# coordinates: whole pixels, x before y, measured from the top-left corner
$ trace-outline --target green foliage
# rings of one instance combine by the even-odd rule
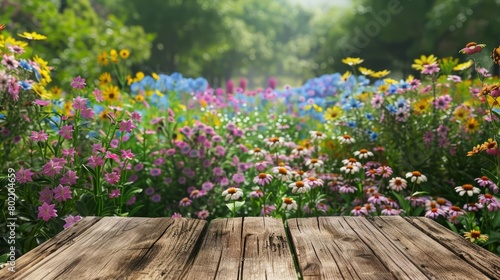
[[[55,84],[69,84],[72,77],[79,75],[90,77],[95,77],[102,71],[97,60],[98,54],[112,50],[128,49],[131,53],[130,64],[138,64],[149,58],[153,35],[145,33],[141,26],[127,26],[113,14],[103,18],[99,17],[89,0],[67,0],[65,6],[61,8],[61,1],[24,1],[20,9],[13,12],[10,22],[6,22],[9,30],[36,32],[48,36],[47,40],[32,44],[33,52],[44,58],[52,66],[57,70],[57,76],[53,77]]]

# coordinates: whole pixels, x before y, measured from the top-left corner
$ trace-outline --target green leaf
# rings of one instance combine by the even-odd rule
[[[134,208],[129,212],[128,216],[130,217],[134,215],[136,213],[143,207],[145,206],[143,205],[138,205],[138,206]]]
[[[226,206],[230,209],[228,210],[233,211],[233,207],[235,212],[236,211],[242,207],[245,203],[244,201],[235,201],[237,202],[226,203]]]

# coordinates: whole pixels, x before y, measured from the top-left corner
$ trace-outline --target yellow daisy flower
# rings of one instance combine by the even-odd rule
[[[474,230],[474,229],[469,232],[464,233],[464,237],[468,239],[472,242],[475,242],[476,240],[482,242],[486,242],[489,238],[487,235],[481,234],[480,230]]]
[[[343,113],[343,111],[340,107],[336,106],[332,106],[334,107],[329,107],[325,112],[324,114],[325,120],[331,120],[333,121],[341,117]]]
[[[142,71],[138,71],[140,72],[137,72],[133,81],[136,82],[138,82],[142,80],[145,76],[143,72]]]
[[[386,78],[385,80],[384,78],[384,82],[389,85],[394,84],[398,84],[398,81],[395,80],[390,78]]]
[[[145,98],[143,95],[139,94],[135,96],[135,101],[140,103],[144,102]]]
[[[474,118],[470,118],[467,122],[465,126],[465,128],[468,133],[472,133],[478,130],[479,128],[479,122]]]
[[[342,59],[342,61],[343,63],[348,65],[351,66],[357,65],[362,63],[364,60],[360,58],[356,58],[349,57]]]
[[[469,68],[473,65],[473,61],[472,60],[468,60],[468,61],[457,65],[452,69],[455,71],[461,71],[465,70]]]
[[[102,73],[99,77],[99,85],[101,85],[102,86],[107,84],[111,82],[112,81],[111,74],[107,72]]]
[[[436,57],[432,54],[428,56],[422,55],[421,55],[420,59],[414,59],[414,64],[412,64],[412,68],[417,70],[420,71],[424,70],[424,65],[429,65],[433,64],[437,62],[437,57]]]
[[[50,91],[52,99],[60,99],[63,91],[62,88],[61,88],[57,86],[52,86],[54,87],[51,87]]]
[[[372,77],[377,78],[382,78],[390,74],[390,71],[388,70],[381,70],[383,71],[379,71],[372,73],[374,74],[371,74]]]
[[[426,98],[419,100],[420,101],[414,103],[412,107],[413,107],[414,112],[416,115],[427,112],[429,110],[431,102],[430,104],[429,99],[431,98]]]
[[[107,52],[102,52],[102,53],[98,55],[97,59],[99,64],[104,66],[108,65],[109,61]]]
[[[47,36],[39,34],[35,32],[23,32],[22,34],[18,34],[19,37],[25,38],[29,40],[43,40],[47,39]]]
[[[51,98],[51,94],[49,93],[45,87],[37,83],[33,83],[32,86],[33,90],[43,99],[49,99]]]
[[[155,80],[159,80],[160,78],[158,74],[154,72],[153,71],[152,76]]]
[[[4,38],[4,36],[2,35],[0,35],[0,47],[3,47],[11,45],[12,46],[17,46],[21,47],[25,49],[28,45],[29,44],[25,41],[18,41],[14,39],[15,38],[8,36],[10,37]]]
[[[460,106],[459,106],[454,110],[453,115],[455,118],[456,119],[462,122],[468,120],[470,116],[470,111],[466,106],[462,105]]]
[[[368,69],[364,67],[359,67],[358,69],[362,75],[368,76],[374,73],[374,71],[370,69]]]
[[[103,99],[112,102],[118,100],[120,94],[118,86],[113,85],[109,85],[102,91]]]
[[[343,82],[347,81],[347,79],[351,76],[351,72],[350,71],[346,71],[341,77],[342,81],[345,81]]]
[[[125,49],[121,49],[123,50],[120,50],[119,54],[122,59],[126,59],[128,58],[130,54],[129,50]]]

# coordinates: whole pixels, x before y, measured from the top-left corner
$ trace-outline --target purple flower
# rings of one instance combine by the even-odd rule
[[[78,110],[82,110],[86,108],[86,104],[87,100],[86,98],[83,98],[79,96],[77,96],[77,97],[73,99],[73,103],[72,105],[73,109]]]
[[[129,205],[130,205],[134,204],[136,200],[136,196],[132,196],[126,204]]]
[[[67,126],[62,126],[58,133],[64,138],[68,140],[73,138],[73,131],[74,133],[73,126],[71,125],[65,125]]]
[[[101,91],[97,88],[95,88],[93,92],[93,94],[95,98],[98,103],[102,102],[104,99]]]
[[[84,118],[89,119],[93,119],[95,115],[95,112],[90,108],[86,108],[81,111],[81,116]]]
[[[76,184],[76,180],[80,177],[76,176],[76,171],[74,171],[68,170],[65,174],[61,179],[61,184],[68,185],[66,184],[72,185]]]
[[[64,226],[63,225],[64,229],[65,229],[71,226],[75,223],[79,221],[81,218],[81,216],[77,215],[78,216],[68,215],[69,216],[64,219],[65,223],[66,222]]]
[[[52,177],[60,173],[63,168],[58,161],[55,161],[51,159],[51,160],[42,167],[42,173],[45,175]]]
[[[120,126],[119,131],[121,132],[125,131],[129,133],[132,132],[133,129],[137,127],[133,124],[133,121],[129,119],[130,120],[125,121],[125,120],[122,121],[119,126]]]
[[[120,175],[116,172],[112,171],[114,172],[108,173],[106,173],[105,176],[107,182],[112,185],[118,183],[120,179]]]
[[[93,155],[89,158],[88,163],[88,165],[93,168],[95,168],[97,166],[102,166],[104,165],[104,161],[102,157]]]
[[[47,141],[48,139],[48,134],[44,132],[44,130],[39,131],[41,132],[32,131],[32,133],[30,137],[31,140],[35,142],[43,141]]]
[[[42,219],[47,222],[48,221],[53,217],[57,217],[57,210],[53,209],[55,208],[55,204],[50,204],[50,205],[45,202],[42,204],[43,205],[38,207],[38,211],[39,211],[38,215],[38,219]]]
[[[160,202],[161,198],[161,195],[159,194],[154,194],[151,198],[152,202],[156,203]]]
[[[152,168],[150,172],[151,176],[156,177],[160,175],[161,175],[161,169],[159,168]]]
[[[51,203],[53,196],[53,192],[48,185],[43,190],[39,192],[40,198],[39,196],[39,200],[40,202]]]
[[[245,179],[244,175],[240,173],[237,173],[232,176],[232,180],[236,183],[242,183],[246,180]]]
[[[202,187],[203,190],[207,192],[213,189],[214,184],[211,182],[204,182],[201,187]]]
[[[116,198],[120,196],[121,194],[121,193],[120,189],[114,189],[110,191],[109,198]]]
[[[33,182],[32,177],[35,174],[29,169],[24,169],[24,167],[21,167],[19,171],[16,172],[16,180],[21,184],[23,184],[27,182]]]
[[[57,188],[53,190],[54,196],[54,198],[60,202],[62,201],[66,201],[67,199],[71,199],[72,197],[71,193],[70,188],[69,186],[64,186],[60,184]]]
[[[126,150],[121,150],[122,155],[122,159],[125,160],[132,160],[134,156],[134,155],[131,151],[130,149]],[[137,168],[137,165],[136,166]]]
[[[72,81],[70,85],[72,87],[75,89],[82,89],[86,86],[85,79],[84,79],[79,76],[77,77],[72,79]]]
[[[225,155],[226,151],[226,149],[224,147],[220,146],[216,146],[215,149],[215,154],[220,157],[223,157]]]

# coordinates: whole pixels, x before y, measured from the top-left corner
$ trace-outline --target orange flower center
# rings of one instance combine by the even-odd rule
[[[481,234],[482,233],[478,230],[471,230],[471,237],[475,238],[479,238]]]
[[[296,149],[298,151],[302,151],[304,148],[301,146],[297,146]]]
[[[469,191],[469,190],[473,190],[473,186],[470,184],[464,184],[462,187],[464,190]]]
[[[287,204],[292,204],[293,202],[293,198],[284,198],[284,203]]]
[[[413,171],[412,174],[412,176],[419,177],[422,175],[419,171]]]
[[[342,138],[347,139],[351,139],[351,136],[346,134],[342,136],[344,137]]]
[[[313,164],[318,162],[318,160],[316,159],[311,159],[311,163],[313,163]]]
[[[301,181],[297,181],[296,184],[297,187],[300,188],[304,187],[305,184]]]
[[[198,195],[199,194],[199,190],[193,190],[191,194],[194,195]]]
[[[315,181],[318,180],[314,177],[308,177],[307,179],[310,181]]]
[[[437,198],[436,201],[437,204],[441,205],[445,205],[447,201],[445,200],[447,199],[441,198]]]
[[[490,194],[488,193],[484,195],[486,197],[484,198],[491,199],[494,197]]]
[[[263,179],[267,178],[267,174],[265,173],[261,173],[257,176],[261,179]]]
[[[279,141],[279,138],[277,137],[271,137],[273,138],[269,138],[269,142],[275,143]]]
[[[183,201],[184,203],[189,201],[189,198],[186,197],[182,199],[182,203]]]
[[[349,160],[347,160],[351,163],[355,163],[358,161],[354,158],[349,158]]]
[[[401,179],[395,179],[394,184],[398,186],[401,186],[403,183]]]
[[[466,46],[466,48],[474,47],[478,44],[475,42],[469,42]]]
[[[361,210],[362,207],[360,206],[356,206],[354,209],[358,211]]]
[[[438,211],[438,208],[432,208],[431,211],[435,213],[436,212]]]
[[[286,175],[288,173],[286,168],[283,167],[279,167],[278,170],[280,174]]]
[[[231,194],[235,194],[237,191],[237,189],[233,187],[232,187],[228,189],[228,193]]]
[[[259,148],[254,148],[253,152],[254,151],[256,153],[260,153],[261,151],[261,149]]]
[[[451,206],[450,209],[454,211],[460,212],[461,210],[461,208],[457,206]]]
[[[321,136],[324,135],[320,132],[316,132],[316,136]]]
[[[362,149],[358,151],[361,152],[359,153],[365,154],[369,151],[366,149]]]

